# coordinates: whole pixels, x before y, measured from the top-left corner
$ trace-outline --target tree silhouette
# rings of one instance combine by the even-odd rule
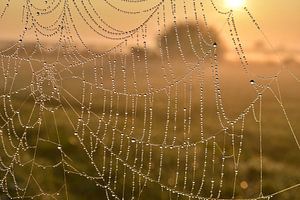
[[[207,54],[211,54],[213,49],[215,48],[217,49],[218,59],[223,59],[226,49],[224,44],[221,40],[217,31],[212,27],[207,27],[202,23],[190,22],[188,23],[182,22],[177,24],[175,28],[174,24],[167,29],[166,34],[162,34],[158,39],[158,46],[160,46],[164,52],[168,51],[171,59],[175,59],[182,54],[186,57],[197,57],[202,58]]]

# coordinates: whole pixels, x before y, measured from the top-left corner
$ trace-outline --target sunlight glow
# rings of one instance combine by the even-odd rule
[[[225,3],[228,8],[233,9],[237,9],[241,7],[245,4],[245,0],[225,0]]]

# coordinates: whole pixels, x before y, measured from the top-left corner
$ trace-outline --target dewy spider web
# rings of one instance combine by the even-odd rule
[[[235,21],[235,11],[221,11],[215,1],[187,0],[163,0],[159,1],[133,0],[112,1],[104,0],[99,3],[91,0],[51,0],[42,2],[30,0],[18,1],[8,0],[1,2],[1,18],[3,22],[10,11],[21,4],[23,30],[16,42],[1,50],[1,130],[0,177],[1,199],[209,199],[276,199],[279,195],[293,191],[300,186],[299,174],[294,174],[295,180],[286,185],[272,189],[265,188],[264,170],[269,167],[264,158],[263,99],[270,93],[288,124],[286,134],[293,141],[294,154],[299,155],[300,145],[283,101],[279,85],[279,79],[282,73],[287,72],[299,83],[299,77],[283,65],[273,76],[263,76],[253,73],[243,47]],[[206,12],[207,8],[213,8],[216,14],[224,17],[246,84],[252,96],[244,101],[234,117],[230,116],[224,101],[224,87],[227,83],[221,79],[224,70],[220,61],[222,43],[211,30]],[[123,15],[122,24],[128,19],[136,19],[137,23],[129,29],[112,22],[100,11],[102,6],[109,7],[115,14],[109,16]],[[94,43],[101,45],[108,44],[112,47],[104,51],[93,50],[78,20],[97,36]],[[258,158],[248,183],[244,180],[246,171],[244,153]],[[157,33],[159,52],[153,56],[149,31]],[[258,23],[248,9],[243,9],[259,33],[268,41]],[[248,152],[247,140],[255,138],[255,151]],[[57,39],[55,45],[47,45],[42,42]],[[240,189],[240,181],[242,187],[252,188],[248,193]],[[255,133],[250,133],[246,126],[251,126]]]

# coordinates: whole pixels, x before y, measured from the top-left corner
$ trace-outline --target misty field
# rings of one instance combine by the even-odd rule
[[[132,196],[137,196],[141,199],[168,199],[177,195],[162,189],[160,184],[187,193],[197,194],[209,198],[232,198],[234,190],[235,198],[258,198],[262,176],[262,189],[265,196],[295,185],[300,182],[300,159],[295,137],[299,137],[300,101],[299,84],[295,78],[300,75],[299,62],[288,62],[285,66],[291,71],[283,70],[275,81],[268,81],[259,77],[274,76],[282,66],[272,62],[251,62],[247,68],[252,73],[246,74],[241,64],[224,60],[218,63],[218,68],[206,61],[197,64],[191,63],[187,65],[181,61],[172,60],[171,69],[160,69],[158,58],[149,58],[147,72],[146,72],[143,58],[132,67],[122,70],[122,64],[114,61],[115,57],[120,58],[124,55],[115,54],[96,62],[92,61],[82,66],[62,66],[49,67],[47,72],[43,71],[44,63],[21,61],[20,65],[5,65],[0,78],[1,94],[11,94],[1,96],[1,169],[9,166],[12,170],[0,170],[1,177],[7,177],[1,181],[1,185],[5,185],[12,197],[19,196],[37,199],[83,199],[103,199],[109,196],[107,188],[113,188],[117,195],[123,195],[127,200]],[[224,130],[220,124],[216,105],[215,76],[217,71],[222,95],[222,105],[229,121],[222,121],[228,129]],[[298,187],[276,195],[273,199],[297,199],[300,189]],[[145,73],[149,75],[152,87],[164,92],[150,95],[146,93],[148,85]],[[14,81],[4,78],[4,74],[13,74],[14,66],[20,66]],[[262,140],[262,174],[260,166],[260,124]],[[231,124],[229,119],[235,119],[248,108],[246,114]],[[41,81],[37,78],[46,77],[49,73],[53,75],[52,79]],[[128,96],[122,95],[122,91],[133,94],[138,90],[141,94]],[[257,120],[260,112],[262,118],[261,125]],[[263,91],[260,104],[258,91]],[[6,194],[2,194],[1,199],[10,199]],[[25,192],[16,188],[16,184],[20,188],[26,188]],[[126,71],[126,89],[123,76]],[[174,79],[183,81],[176,83],[171,83]],[[58,88],[53,90],[53,80]],[[201,111],[204,119],[200,122]],[[1,58],[5,63],[9,58]],[[173,70],[173,80],[169,71]],[[102,66],[107,68],[97,67],[96,72],[94,66]],[[256,74],[253,79],[249,74]],[[134,79],[138,84],[135,88]],[[33,75],[32,71],[39,72]],[[28,181],[29,176],[33,177]]]

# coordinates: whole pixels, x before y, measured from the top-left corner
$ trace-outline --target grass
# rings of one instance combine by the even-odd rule
[[[255,198],[259,196],[260,188],[260,171],[259,124],[255,121],[253,113],[258,116],[259,101],[253,104],[254,111],[250,110],[245,119],[242,148],[237,179],[234,181],[234,159],[237,158],[240,138],[235,135],[233,144],[231,134],[240,135],[243,126],[240,119],[235,125],[233,130],[229,127],[228,134],[219,133],[221,127],[217,114],[214,92],[214,81],[210,65],[202,64],[190,75],[182,79],[187,89],[191,88],[193,99],[189,102],[189,94],[182,83],[178,85],[177,92],[178,101],[175,109],[176,91],[166,89],[154,96],[126,97],[91,87],[76,77],[80,77],[88,82],[95,83],[94,68],[90,63],[83,67],[72,67],[60,73],[64,78],[57,82],[60,94],[60,101],[53,100],[45,102],[45,109],[41,112],[39,104],[35,104],[36,99],[42,93],[34,92],[35,98],[29,96],[30,90],[20,92],[9,97],[1,97],[1,125],[2,129],[0,177],[11,196],[21,196],[30,197],[45,191],[41,196],[36,196],[35,199],[66,199],[68,194],[68,199],[104,199],[107,195],[101,185],[107,184],[116,191],[117,195],[130,199],[132,195],[145,199],[166,199],[177,196],[163,190],[155,181],[159,176],[161,149],[157,147],[150,147],[137,141],[147,142],[151,130],[151,143],[160,144],[165,140],[167,145],[171,145],[176,135],[175,145],[183,144],[189,136],[189,142],[198,142],[196,147],[181,148],[179,152],[179,165],[177,165],[178,152],[177,148],[163,148],[162,174],[159,182],[171,188],[175,186],[176,172],[179,172],[176,190],[196,193],[203,183],[200,196],[209,197],[217,197],[220,180],[223,149],[227,149],[221,198],[231,198],[235,186],[235,198]],[[288,123],[290,122],[297,137],[299,137],[300,126],[297,122],[300,117],[299,106],[299,85],[285,70],[278,79],[282,99],[288,118],[284,114],[283,109],[269,89],[263,94],[262,107],[262,129],[263,175],[262,188],[265,195],[271,194],[300,183],[299,163],[299,152]],[[229,119],[235,119],[258,96],[249,81],[255,78],[257,84],[262,85],[266,82],[251,73],[245,75],[237,63],[225,61],[219,64],[219,72],[223,106]],[[103,71],[103,83],[106,88],[114,88],[118,91],[123,91],[124,81],[122,72],[118,66],[107,63]],[[5,88],[3,74],[1,76],[1,94],[6,94],[11,85],[13,91],[28,84],[28,80],[33,80],[28,65],[22,65],[14,83],[8,81]],[[149,74],[154,87],[160,87],[168,84],[163,77],[164,70],[159,67],[159,60],[149,60]],[[204,76],[204,109],[203,113],[204,137],[209,138],[214,135],[216,139],[201,143],[200,124],[200,77],[203,70]],[[140,93],[146,93],[147,89],[146,71],[142,60],[136,64],[136,77]],[[270,63],[253,63],[248,68],[253,73],[273,74],[278,68],[270,67]],[[172,61],[175,79],[179,79],[190,70],[177,60]],[[271,199],[297,199],[300,189],[296,188],[276,195]],[[127,93],[134,93],[133,80],[133,70],[130,66],[127,70]],[[146,179],[133,173],[130,167],[150,176],[155,182],[147,182],[147,186],[143,187]],[[51,82],[42,87],[44,93],[51,94]],[[152,124],[149,122],[151,99],[153,97],[153,105]],[[270,86],[279,97],[278,88],[275,81]],[[168,94],[170,96],[169,123],[167,123]],[[290,66],[294,73],[298,73],[297,62]],[[39,117],[43,120],[40,127],[35,123]],[[26,188],[26,192],[17,190],[15,180],[20,188]],[[9,199],[2,189],[1,199]],[[172,80],[170,73],[166,70],[167,79]],[[202,179],[204,167],[206,176],[202,184]],[[39,63],[34,63],[34,68],[40,69]],[[195,150],[197,154],[194,169],[194,154]],[[247,183],[247,187],[242,187],[241,182]],[[4,170],[4,166],[10,166],[10,170]],[[52,114],[51,108],[58,108]],[[188,119],[191,115],[190,130]],[[189,104],[193,110],[189,114]],[[132,113],[132,107],[136,107],[136,111]],[[177,114],[176,123],[174,115],[176,110]],[[167,136],[165,139],[166,127],[168,127]],[[18,115],[13,110],[20,110]],[[144,106],[146,102],[146,119]],[[30,173],[32,178],[27,182]],[[16,180],[9,174],[13,173]],[[174,124],[177,129],[173,132]],[[115,159],[117,154],[120,160]],[[138,194],[142,187],[143,192]],[[135,138],[134,143],[130,138]],[[193,169],[197,174],[193,175]],[[192,185],[194,179],[194,190]],[[227,123],[224,119],[222,123]],[[204,164],[206,159],[206,169]]]

